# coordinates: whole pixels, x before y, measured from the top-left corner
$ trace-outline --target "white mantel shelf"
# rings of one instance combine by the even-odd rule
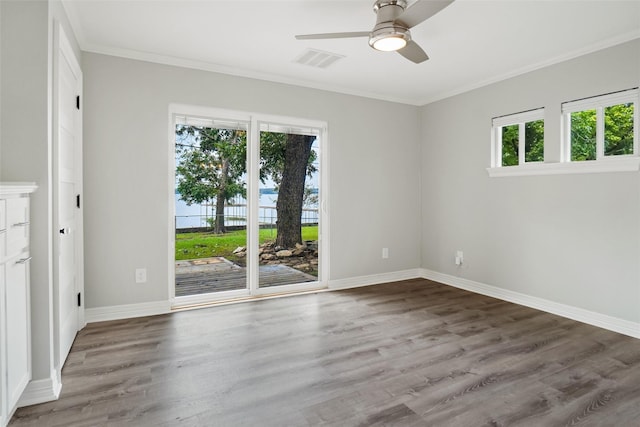
[[[36,184],[32,182],[0,182],[0,194],[6,194],[4,195],[14,194],[18,194],[33,193],[38,188]]]

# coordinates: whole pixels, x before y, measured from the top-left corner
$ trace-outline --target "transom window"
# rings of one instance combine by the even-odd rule
[[[528,163],[539,163],[544,161],[544,108],[494,118],[492,121],[493,141],[492,167],[516,166]]]
[[[562,103],[563,131],[563,160],[571,162],[602,160],[609,158],[638,155],[638,88],[569,102]]]

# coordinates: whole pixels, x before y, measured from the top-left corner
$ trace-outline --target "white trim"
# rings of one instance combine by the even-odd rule
[[[421,276],[426,279],[469,291],[532,308],[602,328],[640,339],[640,323],[633,322],[572,306],[548,300],[493,286],[467,279],[437,272],[422,268]]]
[[[422,278],[422,270],[418,268],[394,272],[377,274],[343,279],[330,280],[328,284],[329,290],[335,290],[348,289],[360,287],[387,283],[418,278]]]
[[[330,150],[328,124],[325,124],[321,131],[320,158],[320,184],[318,205],[319,219],[318,237],[319,261],[318,279],[323,286],[328,287],[328,283],[330,275],[329,237],[330,235],[330,199],[328,196],[330,194],[330,175],[329,154]]]
[[[255,248],[259,248],[259,213],[260,183],[259,179],[260,169],[260,132],[261,124],[256,116],[252,116],[251,120],[249,137],[247,141],[247,202],[248,206],[247,215],[246,240],[248,251],[247,261],[246,290],[250,296],[255,295],[259,287],[259,255]]]
[[[113,306],[90,308],[85,309],[85,318],[87,323],[91,323],[105,321],[126,319],[140,317],[157,315],[169,313],[171,309],[169,301],[156,301],[154,302],[139,303]]]
[[[0,194],[5,195],[15,195],[26,194],[35,192],[38,187],[35,183],[15,182],[0,182]]]
[[[596,159],[598,160],[605,159],[605,151],[604,147],[605,143],[605,116],[603,107],[597,107],[596,110]],[[568,142],[570,146],[571,144],[570,139]],[[571,157],[567,160],[571,161]]]
[[[168,246],[167,261],[168,278],[167,282],[168,290],[168,299],[172,305],[175,298],[175,199],[175,138],[175,119],[181,105],[170,104],[168,111],[168,142],[167,146],[168,152],[168,169],[166,186],[167,190],[168,211],[167,222],[167,242]]]
[[[56,400],[58,399],[61,392],[62,386],[61,382],[59,381],[55,369],[50,373],[50,378],[30,381],[27,386],[18,402],[18,407],[28,406]]]
[[[503,177],[546,175],[580,174],[591,173],[635,172],[640,171],[640,157],[625,156],[625,157],[618,156],[617,158],[608,158],[597,161],[567,162],[551,163],[528,163],[524,165],[503,167],[496,167],[486,168],[490,178]]]

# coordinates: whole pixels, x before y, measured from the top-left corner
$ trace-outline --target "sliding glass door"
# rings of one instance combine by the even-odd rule
[[[327,137],[324,124],[291,119],[259,117],[237,113],[178,105],[172,113],[172,169],[175,179],[172,188],[172,215],[171,238],[173,242],[170,258],[171,294],[177,306],[220,300],[303,290],[323,287],[323,235],[326,231],[323,221],[322,203],[323,189],[323,139]]]

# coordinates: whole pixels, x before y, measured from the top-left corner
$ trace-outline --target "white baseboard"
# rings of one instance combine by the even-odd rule
[[[52,371],[50,377],[46,379],[33,380],[29,382],[18,403],[18,407],[27,406],[52,401],[57,400],[60,394],[62,386],[55,371]]]
[[[328,286],[329,290],[347,289],[359,287],[386,283],[411,279],[420,278],[422,277],[422,269],[411,269],[402,271],[355,277],[353,278],[330,280]]]
[[[640,338],[640,323],[633,322],[595,312],[516,292],[458,277],[437,272],[426,269],[422,269],[421,277],[451,286],[536,309],[616,332],[636,338]]]
[[[342,279],[330,280],[328,284],[328,290],[347,289],[418,278],[423,278],[458,288],[547,312],[640,339],[640,323],[634,322],[564,304],[500,288],[471,280],[421,268]],[[87,323],[112,320],[116,320],[153,315],[171,313],[171,306],[169,300],[153,302],[94,308],[85,309],[85,318]]]
[[[154,302],[131,304],[93,308],[85,309],[85,322],[90,323],[105,321],[116,320],[155,315],[170,313],[170,301],[158,301]]]

